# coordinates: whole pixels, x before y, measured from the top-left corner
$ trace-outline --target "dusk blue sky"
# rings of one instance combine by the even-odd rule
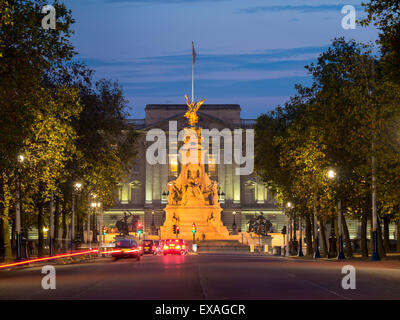
[[[241,105],[243,118],[255,118],[283,103],[295,93],[294,84],[308,85],[312,80],[303,67],[314,61],[329,45],[333,38],[342,36],[364,42],[373,41],[377,38],[376,29],[358,27],[354,30],[344,30],[341,26],[342,15],[341,10],[344,5],[355,5],[358,19],[365,16],[360,1],[348,0],[341,2],[330,0],[321,1],[269,0],[65,0],[66,5],[71,8],[76,21],[73,42],[79,54],[77,60],[83,61],[96,71],[96,78],[107,78],[119,81],[132,109],[131,118],[144,118],[144,105],[152,103],[185,103],[184,94],[191,95],[191,42],[195,41],[197,54],[195,92],[196,100],[207,98],[206,103],[237,103]]]

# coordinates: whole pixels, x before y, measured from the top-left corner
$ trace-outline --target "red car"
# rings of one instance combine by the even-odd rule
[[[175,254],[182,255],[187,254],[188,251],[187,246],[184,240],[182,239],[167,239],[169,240],[165,240],[163,248],[163,255],[171,254]]]
[[[121,258],[130,257],[136,258],[137,261],[140,261],[141,251],[142,251],[135,240],[127,240],[123,239],[125,240],[120,240],[116,241],[115,246],[115,250],[112,251],[111,256],[115,258],[116,260]]]
[[[142,244],[143,248],[143,253],[146,254],[155,254],[156,252],[156,244],[154,240],[143,240]]]

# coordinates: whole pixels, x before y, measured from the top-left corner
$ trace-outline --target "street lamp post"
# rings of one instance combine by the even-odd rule
[[[294,213],[292,220],[293,235],[292,242],[292,255],[294,255],[298,254],[298,246],[297,235],[296,220],[296,216]]]
[[[15,221],[16,223],[16,260],[18,261],[22,260],[21,241],[22,234],[21,231],[21,209],[20,188],[20,164],[22,164],[24,160],[25,159],[23,155],[19,155],[18,158],[18,162],[16,180],[16,205],[15,203],[16,217]]]
[[[82,184],[78,182],[74,184],[72,190],[72,206],[71,225],[71,253],[73,252],[75,243],[75,207],[76,203],[75,196],[75,191],[80,191],[81,187],[82,189]]]
[[[102,248],[103,244],[103,232],[104,216],[103,207],[100,202],[99,205],[100,211],[99,228],[100,232],[99,233],[99,255],[101,255]]]
[[[339,251],[337,259],[339,260],[343,260],[346,259],[344,254],[343,245],[343,239],[342,220],[341,201],[339,198],[338,203],[338,225],[339,243]]]
[[[372,261],[379,261],[380,257],[378,251],[378,235],[377,231],[378,225],[377,208],[376,195],[376,160],[374,154],[372,157],[372,212],[373,234],[373,250],[371,258]]]
[[[98,229],[97,227],[98,221],[97,213],[98,214],[97,206],[96,205],[92,219],[93,219],[92,224],[93,222],[92,233],[92,242],[97,243],[98,243],[97,235]]]
[[[155,212],[153,211],[152,211],[152,217],[151,230],[151,234],[154,235],[155,235],[155,227],[154,216]]]
[[[287,226],[286,239],[286,251],[285,255],[288,256],[290,256],[289,250],[290,248],[289,231],[290,225],[290,214],[288,214]],[[292,207],[291,201],[286,204],[286,208],[289,209]]]
[[[377,231],[378,227],[377,204],[377,199],[376,182],[377,178],[376,173],[376,119],[375,113],[376,109],[375,102],[375,62],[374,58],[368,58],[365,56],[363,56],[363,69],[364,67],[366,85],[368,89],[368,94],[371,99],[371,113],[373,114],[372,123],[372,130],[371,149],[372,153],[371,158],[371,171],[372,177],[371,181],[372,187],[372,227],[373,231],[372,235],[373,239],[373,252],[371,258],[372,261],[379,261],[380,257],[378,251],[378,235]],[[368,75],[365,64],[367,59],[370,60],[372,76],[373,85],[370,87]]]
[[[292,222],[292,218],[289,214],[289,231],[288,229],[289,233],[289,253],[290,257],[292,255],[293,243],[292,244],[293,239],[292,235],[293,229]]]
[[[291,218],[287,217],[287,222],[286,239],[286,245],[285,256],[290,256],[289,250],[290,248],[290,246],[289,241],[290,243],[289,236],[289,227],[290,219]]]
[[[91,244],[90,229],[91,225],[90,224],[91,215],[91,211],[89,208],[87,215],[87,234],[86,245],[87,243],[89,250],[91,246]]]
[[[343,247],[343,237],[342,218],[341,204],[341,200],[339,197],[337,206],[338,208],[338,228],[339,246],[339,250],[337,258],[339,260],[344,260],[345,258]],[[329,170],[327,176],[328,174],[328,178],[333,179],[337,176],[336,172],[332,170]]]
[[[89,250],[91,247],[91,239],[90,235],[91,225],[91,210],[92,209],[88,208],[87,215],[87,232],[86,245],[87,243]],[[93,208],[97,205],[93,202],[90,204],[91,208]],[[92,194],[92,196],[95,200],[96,196],[96,195]]]
[[[234,235],[236,235],[237,227],[235,218],[236,216],[236,211],[233,211],[233,219],[232,230]]]
[[[316,259],[321,258],[319,248],[319,230],[318,226],[317,209],[316,205],[317,201],[317,194],[315,193],[313,197],[313,205],[314,223],[314,231],[315,247],[314,258]]]
[[[90,236],[90,224],[91,214],[89,209],[88,211],[88,234],[87,234],[89,242],[89,248],[91,248],[91,242],[92,240]],[[94,216],[96,216],[97,211],[98,210],[96,209],[101,207],[101,203],[99,202],[93,202],[92,201],[91,206],[93,209]],[[93,236],[95,232],[95,224],[93,227]],[[96,223],[94,220],[94,224]]]
[[[53,190],[51,190],[50,201],[50,218],[49,225],[50,223],[49,230],[50,228],[49,238],[49,246],[50,256],[53,256],[54,254],[54,215],[53,206],[54,198],[54,194]]]
[[[304,255],[302,249],[303,241],[303,237],[302,230],[303,232],[302,228],[303,230],[302,223],[302,218],[303,217],[299,216],[299,242],[298,253],[298,257],[303,257]]]

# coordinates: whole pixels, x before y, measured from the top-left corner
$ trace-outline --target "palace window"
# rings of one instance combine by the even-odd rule
[[[169,170],[171,175],[177,175],[178,169],[178,156],[176,155],[169,155]]]
[[[141,184],[139,181],[135,181],[131,183],[132,200],[133,204],[138,205],[139,205],[143,202],[142,199],[142,195]]]
[[[244,198],[246,204],[253,204],[255,201],[255,184],[251,182],[247,183],[246,183],[245,187],[245,191]]]
[[[122,184],[118,184],[118,201],[121,202],[122,200]]]
[[[208,155],[208,173],[212,174],[215,173],[216,168],[215,159],[211,156],[213,155]]]
[[[119,200],[121,204],[126,204],[130,202],[131,198],[130,187],[131,189],[131,184],[127,183],[124,183],[119,185]]]

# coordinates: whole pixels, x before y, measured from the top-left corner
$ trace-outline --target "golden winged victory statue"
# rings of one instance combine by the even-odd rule
[[[194,127],[198,122],[198,117],[197,112],[205,101],[207,99],[204,99],[196,103],[193,101],[192,103],[190,100],[187,96],[186,94],[185,96],[187,101],[187,105],[189,109],[184,116],[185,117],[188,119],[188,122],[191,127]]]

